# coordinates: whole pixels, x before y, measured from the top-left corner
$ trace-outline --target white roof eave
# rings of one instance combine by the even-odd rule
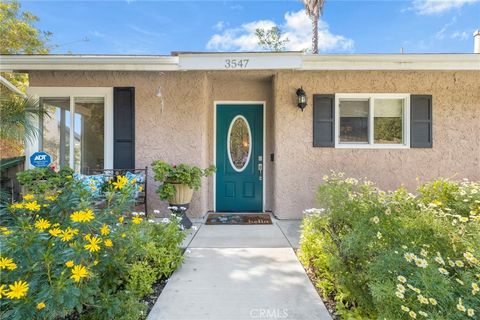
[[[434,70],[475,70],[480,71],[480,54],[341,54],[319,55],[305,54],[297,52],[275,53],[247,53],[236,52],[232,53],[180,53],[176,56],[120,56],[98,55],[6,55],[0,56],[0,71],[31,71],[40,70],[117,71],[156,71],[221,70],[260,70],[264,69],[287,70]],[[250,59],[248,67],[240,69],[224,69],[225,59],[243,59]]]

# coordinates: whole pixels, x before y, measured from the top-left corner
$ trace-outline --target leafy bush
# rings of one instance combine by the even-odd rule
[[[152,163],[152,169],[154,173],[154,179],[162,184],[157,188],[157,192],[162,200],[168,200],[174,197],[176,192],[173,184],[185,184],[192,189],[197,190],[201,187],[201,178],[210,176],[216,171],[215,166],[211,166],[205,169],[202,169],[194,166],[190,166],[186,164],[172,165],[163,161],[157,160]]]
[[[72,179],[73,172],[72,168],[64,167],[57,172],[51,167],[47,167],[43,168],[37,168],[17,173],[17,178],[20,184],[26,189],[27,193],[39,194],[52,193],[54,194],[57,190],[61,190],[68,181]]]
[[[418,195],[411,194],[402,188],[392,192],[384,192],[376,188],[369,182],[360,182],[354,179],[343,179],[342,174],[336,174],[325,178],[325,182],[318,190],[318,202],[326,209],[309,215],[304,219],[300,256],[302,263],[314,273],[317,285],[323,294],[337,302],[337,311],[343,318],[374,319],[406,319],[419,318],[442,319],[457,319],[478,318],[480,311],[480,236],[480,183],[438,180],[418,188]]]
[[[62,189],[56,189],[55,194],[26,194],[21,203],[16,203],[1,211],[0,244],[0,269],[1,273],[0,296],[0,319],[55,319],[74,314],[86,319],[138,319],[145,315],[145,304],[139,301],[150,292],[149,287],[159,279],[170,275],[181,262],[182,254],[179,245],[184,236],[176,221],[160,224],[145,220],[141,215],[128,213],[134,202],[135,187],[129,183],[113,184],[105,193],[105,203],[95,207],[91,194],[80,183],[68,176],[62,179],[62,172],[52,174],[51,179],[59,179],[63,185]],[[159,258],[157,252],[165,252],[165,257]]]

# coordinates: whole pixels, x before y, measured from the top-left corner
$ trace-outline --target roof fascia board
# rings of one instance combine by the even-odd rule
[[[0,57],[0,71],[6,71],[25,70],[29,71],[36,70],[89,70],[122,71],[173,71],[178,70],[178,57],[162,56],[99,56],[81,55],[77,56],[63,55],[56,55],[20,56],[22,55],[13,56],[6,55]]]
[[[264,70],[268,69],[313,71],[318,70],[476,70],[480,70],[480,54],[370,54],[334,55],[314,55],[295,52],[277,53],[237,53],[181,53],[177,56],[121,56],[77,55],[40,55],[36,56],[8,55],[0,56],[0,71],[69,70],[87,71],[91,70],[102,71],[166,71],[189,70]],[[239,60],[248,59],[246,67],[227,67],[227,61]]]
[[[480,55],[476,54],[380,54],[364,54],[362,55],[305,55],[303,59],[303,70],[480,70]]]

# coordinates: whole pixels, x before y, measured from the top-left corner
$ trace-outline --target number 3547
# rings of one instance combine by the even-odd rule
[[[239,69],[246,68],[249,62],[249,59],[225,59],[225,63],[224,67],[227,69]]]

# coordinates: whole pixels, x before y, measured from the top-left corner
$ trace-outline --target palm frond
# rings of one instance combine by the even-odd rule
[[[311,17],[317,16],[323,14],[324,0],[302,0],[303,4],[304,4],[307,15]]]
[[[48,113],[40,107],[38,99],[31,97],[24,98],[15,96],[7,96],[0,99],[0,138],[5,138],[18,141],[29,140],[31,141],[39,135],[39,129],[36,124],[38,118],[48,116]]]

